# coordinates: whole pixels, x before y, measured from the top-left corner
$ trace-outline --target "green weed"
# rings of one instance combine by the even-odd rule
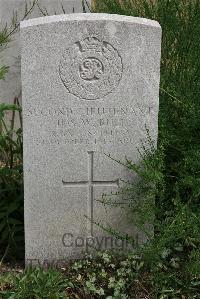
[[[68,288],[68,284],[63,275],[59,272],[55,270],[51,270],[45,271],[39,267],[35,269],[27,268],[24,273],[13,275],[8,275],[6,279],[6,283],[3,287],[8,289],[0,291],[1,296],[2,299],[6,298],[21,299],[62,299],[67,298],[66,293],[66,289]]]

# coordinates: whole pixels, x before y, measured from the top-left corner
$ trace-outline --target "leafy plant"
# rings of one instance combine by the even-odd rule
[[[127,200],[127,206],[135,224],[142,229],[146,228],[145,223],[153,219],[154,230],[155,234],[152,240],[139,250],[150,273],[149,280],[153,290],[153,296],[161,298],[198,298],[199,294],[200,269],[198,260],[199,256],[200,224],[199,218],[200,214],[200,161],[200,140],[199,136],[200,126],[200,91],[199,76],[200,62],[198,55],[200,48],[199,38],[200,30],[199,18],[200,6],[200,1],[142,0],[138,1],[126,0],[96,0],[95,12],[116,13],[126,15],[143,17],[158,20],[163,30],[162,37],[161,83],[160,94],[159,126],[158,150],[144,151],[141,165],[136,165],[131,161],[127,161],[126,165],[131,172],[136,172],[140,178],[138,184],[129,185],[122,192]]]
[[[45,271],[40,268],[29,268],[22,273],[14,274],[5,274],[0,281],[0,294],[2,298],[31,299],[40,299],[45,298],[54,299],[58,298],[83,299],[95,298],[120,299],[133,298],[140,294],[144,294],[148,295],[148,291],[144,287],[141,277],[141,274],[144,267],[144,264],[140,257],[132,253],[128,255],[105,251],[102,253],[98,253],[95,258],[89,255],[82,260],[76,261],[67,265],[60,270],[56,270],[50,269]]]
[[[79,294],[80,298],[96,298],[104,298],[123,299],[130,298],[128,294],[134,293],[132,294],[136,297],[138,289],[142,289],[141,287],[134,290],[134,287],[137,285],[144,266],[144,264],[140,257],[132,253],[128,254],[129,255],[106,251],[101,253],[99,252],[95,258],[89,255],[83,260],[77,261],[70,266],[65,272],[65,273],[70,279],[73,284],[71,288],[71,292],[73,293]]]
[[[1,129],[0,134],[0,199],[1,197],[0,206],[0,252],[3,256],[2,261],[9,252],[13,254],[20,251],[23,255],[23,239],[24,241],[23,232],[24,232],[23,225],[23,178],[22,155],[22,129],[20,128],[16,130],[14,121],[16,112],[19,113],[21,120],[21,109],[18,103],[13,105],[0,104],[0,125]],[[6,112],[12,111],[12,118],[10,127],[7,123],[8,122],[5,118]]]
[[[7,255],[15,257],[22,257],[24,253],[23,221],[23,179],[22,156],[22,125],[21,108],[17,98],[14,98],[13,105],[0,104],[0,200],[0,254],[3,258],[0,258],[0,265]],[[0,51],[5,50],[13,35],[19,28],[20,22],[19,23],[17,12],[14,11],[10,26],[6,25],[0,27]],[[25,20],[35,7],[37,0],[33,0],[29,5],[25,4],[24,14],[21,20]],[[9,66],[2,65],[0,68],[0,80],[3,80],[9,70]],[[15,121],[17,113],[19,115],[20,126],[18,129]],[[8,120],[11,115],[11,121]]]
[[[66,280],[61,273],[55,270],[44,271],[43,269],[39,268],[34,269],[28,268],[24,273],[20,273],[16,275],[11,275],[6,278],[7,284],[8,285],[4,285],[4,290],[0,291],[1,296],[2,299],[6,298],[21,299],[42,299],[40,298],[47,299],[62,299],[67,298],[66,293],[66,289],[68,288],[68,284]]]

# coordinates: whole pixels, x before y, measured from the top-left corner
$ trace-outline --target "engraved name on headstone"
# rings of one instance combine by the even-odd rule
[[[94,239],[100,250],[107,247],[108,234],[101,227],[111,227],[121,233],[128,233],[144,241],[144,235],[131,225],[125,210],[120,207],[104,206],[100,200],[102,195],[118,192],[125,181],[133,180],[127,168],[111,159],[109,155],[118,160],[124,161],[126,157],[137,163],[140,159],[138,149],[147,137],[147,128],[152,139],[156,142],[158,121],[161,28],[157,22],[150,20],[123,16],[102,14],[75,14],[45,17],[21,22],[22,76],[22,85],[24,140],[25,223],[26,260],[57,260],[81,256],[81,252],[87,249],[89,241],[93,243]]]

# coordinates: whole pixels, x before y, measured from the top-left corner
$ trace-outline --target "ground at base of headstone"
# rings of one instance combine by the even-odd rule
[[[0,294],[4,295],[14,293],[16,292],[16,298],[37,298],[34,290],[37,288],[39,298],[133,298],[142,299],[151,298],[145,288],[136,277],[136,273],[142,269],[144,264],[137,255],[117,255],[110,252],[98,253],[95,259],[90,255],[86,255],[84,259],[71,261],[55,269],[51,268],[46,269],[37,267],[24,269],[23,263],[17,263],[16,265],[7,263],[1,265],[0,272]],[[132,279],[132,286],[128,288],[127,281],[129,284]],[[48,290],[43,286],[48,284]],[[117,256],[117,260],[114,261],[114,256]],[[10,298],[5,296],[1,298]]]
[[[168,290],[160,281],[160,287],[151,272],[152,269],[148,268],[147,264],[142,260],[140,256],[134,253],[124,254],[119,254],[106,251],[97,254],[95,258],[88,254],[84,259],[69,262],[57,269],[53,268],[45,269],[40,267],[24,269],[22,264],[13,265],[7,264],[1,265],[0,272],[0,298],[33,299],[58,299],[62,298],[73,299],[99,299],[103,298],[110,299],[172,299],[178,298],[183,299],[188,299],[199,298],[185,295],[179,290],[173,289],[173,284]],[[160,269],[160,277],[161,279],[163,269]]]

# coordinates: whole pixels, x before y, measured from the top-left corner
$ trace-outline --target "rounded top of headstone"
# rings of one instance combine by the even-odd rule
[[[48,16],[31,19],[22,21],[20,24],[20,28],[24,28],[36,25],[40,25],[45,24],[57,22],[78,21],[110,21],[123,22],[136,24],[141,25],[154,27],[161,28],[158,22],[154,20],[143,18],[128,16],[114,14],[94,13],[74,13],[72,14],[67,14]]]
[[[95,100],[102,99],[117,89],[124,77],[124,71],[129,63],[129,56],[133,54],[137,59],[137,49],[134,51],[133,49],[137,39],[143,39],[139,36],[147,35],[152,41],[152,32],[160,37],[160,26],[156,21],[128,16],[124,16],[113,14],[101,14],[80,13],[76,14],[57,15],[28,20],[21,22],[22,36],[22,42],[26,35],[30,38],[31,34],[44,41],[47,48],[47,39],[51,44],[51,50],[49,54],[56,49],[57,56],[56,63],[60,81],[65,86],[65,91],[82,100]],[[128,37],[133,42],[129,50],[127,50],[126,43]],[[58,52],[55,47],[59,43]],[[54,40],[52,37],[54,33]]]

